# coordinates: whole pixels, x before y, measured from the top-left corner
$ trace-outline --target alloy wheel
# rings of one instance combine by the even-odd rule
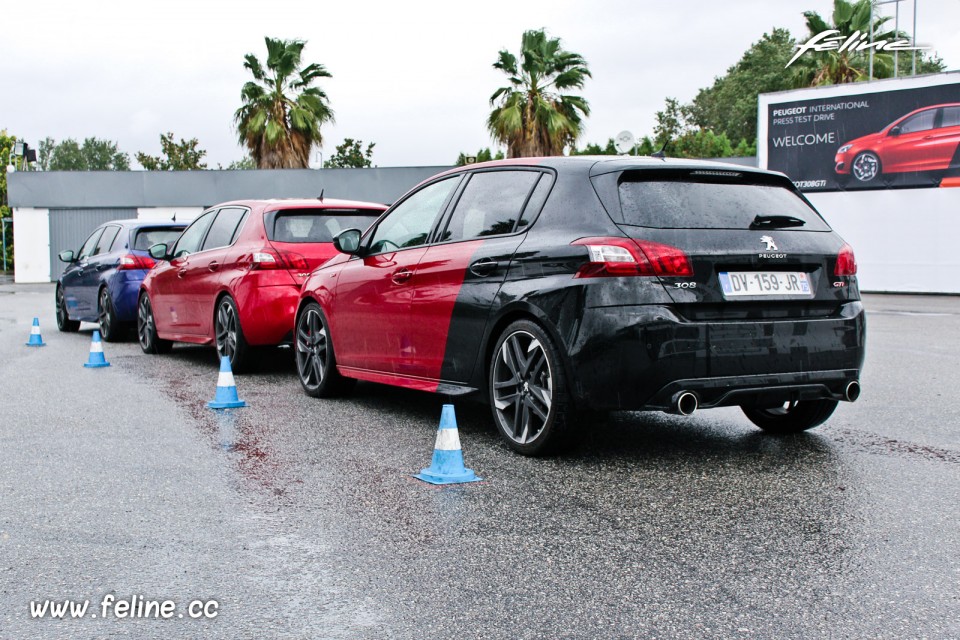
[[[296,361],[302,384],[309,390],[318,389],[323,382],[328,361],[328,345],[326,328],[319,312],[314,308],[310,308],[302,314],[298,323],[296,335]]]
[[[215,329],[216,335],[216,343],[218,352],[221,357],[227,357],[233,362],[237,349],[237,321],[235,309],[228,299],[224,299],[220,304],[218,308],[216,325]]]
[[[518,444],[529,444],[540,436],[549,419],[554,399],[553,377],[549,360],[543,346],[535,336],[526,331],[515,331],[503,341],[494,364],[492,380],[493,384],[492,392],[495,411],[504,433]]]
[[[101,334],[105,339],[112,335],[113,321],[112,308],[107,290],[102,289],[99,296],[98,321],[100,326]]]
[[[137,324],[138,338],[140,344],[143,349],[147,350],[151,348],[151,343],[155,335],[154,319],[148,298],[144,294],[141,298],[138,305],[138,320]]]
[[[853,173],[857,180],[864,182],[868,182],[874,179],[879,174],[879,160],[873,153],[861,153],[854,161],[852,167]]]

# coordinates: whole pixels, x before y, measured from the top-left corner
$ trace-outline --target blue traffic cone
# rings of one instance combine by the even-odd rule
[[[208,403],[208,407],[214,409],[222,409],[243,407],[247,404],[239,399],[233,375],[229,357],[225,356],[221,358],[221,363],[216,392],[214,400]]]
[[[432,484],[448,484],[474,482],[482,479],[475,475],[473,470],[465,468],[457,427],[454,406],[446,403],[443,407],[431,466],[413,477]]]
[[[47,346],[42,340],[39,324],[39,318],[34,317],[30,336],[26,346],[35,347]]]
[[[88,360],[83,366],[87,368],[100,368],[110,366],[110,363],[106,361],[104,354],[99,330],[94,330],[92,336]]]

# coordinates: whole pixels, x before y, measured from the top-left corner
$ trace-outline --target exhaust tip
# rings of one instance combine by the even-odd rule
[[[673,398],[673,408],[675,413],[686,416],[692,415],[698,409],[699,403],[698,399],[695,393],[688,391],[680,391]]]
[[[854,402],[860,397],[861,389],[859,381],[851,381],[845,388],[844,396],[847,401]]]

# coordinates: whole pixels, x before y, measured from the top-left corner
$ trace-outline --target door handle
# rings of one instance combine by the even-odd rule
[[[471,273],[481,277],[489,275],[495,271],[499,266],[499,262],[489,258],[484,258],[471,264],[470,269]]]
[[[185,268],[180,268],[177,273],[178,277],[178,278],[182,278],[186,275],[187,271]]]
[[[209,271],[214,272],[218,270],[220,266],[219,262],[213,261],[209,263],[208,267]]]
[[[413,272],[406,268],[402,268],[392,274],[392,281],[396,284],[402,284],[408,281],[412,276]]]

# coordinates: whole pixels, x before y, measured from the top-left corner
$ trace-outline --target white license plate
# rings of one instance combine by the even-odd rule
[[[808,274],[801,272],[774,272],[750,271],[748,272],[720,272],[719,277],[724,297],[751,296],[808,296],[812,293]]]

